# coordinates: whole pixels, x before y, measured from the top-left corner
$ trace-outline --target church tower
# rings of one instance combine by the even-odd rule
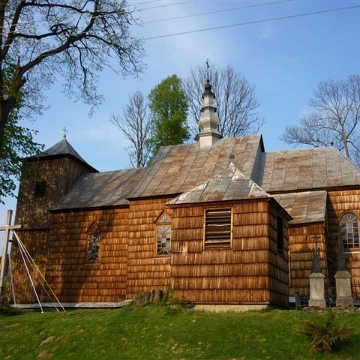
[[[205,90],[202,97],[204,102],[204,105],[201,111],[202,113],[199,122],[199,134],[195,137],[199,142],[200,148],[208,148],[210,147],[223,136],[217,131],[217,127],[219,124],[219,120],[214,103],[215,96],[211,89],[211,85],[208,79],[205,85]]]
[[[98,172],[84,160],[74,149],[67,140],[65,134],[63,139],[53,146],[37,156],[31,157],[26,159],[26,163],[30,174],[21,178],[17,204],[16,219],[16,223],[22,224],[23,228],[40,229],[48,229],[51,223],[51,216],[48,211],[70,188],[78,179],[83,173]]]
[[[52,222],[51,215],[48,210],[72,187],[82,174],[98,171],[91,166],[77,153],[64,136],[62,140],[39,155],[25,159],[29,175],[23,174],[20,183],[15,222],[23,227],[16,231],[31,257],[36,260],[37,267],[42,275],[46,273],[48,262],[49,236]],[[19,246],[15,241],[11,249],[11,262],[17,270],[13,280],[17,303],[36,303],[36,298],[30,284]],[[33,285],[39,295],[43,293],[43,282],[37,272],[32,269]],[[12,292],[8,291],[10,302],[16,302],[12,297]]]

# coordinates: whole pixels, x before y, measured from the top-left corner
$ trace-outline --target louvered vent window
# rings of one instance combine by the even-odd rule
[[[231,209],[224,210],[206,210],[206,218],[205,241],[205,248],[218,247],[230,247],[231,239]]]

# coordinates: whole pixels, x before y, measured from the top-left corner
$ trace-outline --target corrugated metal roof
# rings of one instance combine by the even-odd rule
[[[51,211],[74,209],[81,209],[102,207],[123,206],[128,204],[126,198],[140,179],[145,170],[143,169],[131,169],[129,170],[124,170],[108,172],[84,174],[80,178],[65,196],[61,198],[59,202],[52,207]]]
[[[267,198],[270,196],[251,179],[244,176],[241,171],[237,169],[233,163],[230,163],[228,168],[219,172],[206,181],[198,185],[190,190],[185,192],[166,204],[173,205],[196,203],[201,203],[217,201],[242,200],[253,198]]]
[[[321,222],[325,221],[326,212],[327,192],[325,191],[306,191],[308,192],[278,194],[273,196],[278,203],[290,214],[293,219],[290,222],[290,224],[302,223]]]

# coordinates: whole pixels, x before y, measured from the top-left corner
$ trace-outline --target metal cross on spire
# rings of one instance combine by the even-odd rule
[[[66,138],[66,134],[68,131],[66,127],[64,127],[63,130],[64,132],[63,137]]]
[[[207,80],[210,81],[210,69],[209,60],[207,59],[205,63],[206,63],[207,69]]]

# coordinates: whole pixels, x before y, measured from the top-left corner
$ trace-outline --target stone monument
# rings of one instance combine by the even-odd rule
[[[343,248],[341,247],[340,252],[338,249],[337,256],[337,271],[335,275],[336,287],[336,307],[353,307],[353,300],[351,286],[351,277],[350,273],[346,270],[345,259]]]
[[[320,253],[319,249],[313,249],[313,261],[312,272],[309,276],[310,282],[310,294],[309,307],[326,308],[326,304],[324,290],[324,281],[325,277],[321,271],[321,266]]]

